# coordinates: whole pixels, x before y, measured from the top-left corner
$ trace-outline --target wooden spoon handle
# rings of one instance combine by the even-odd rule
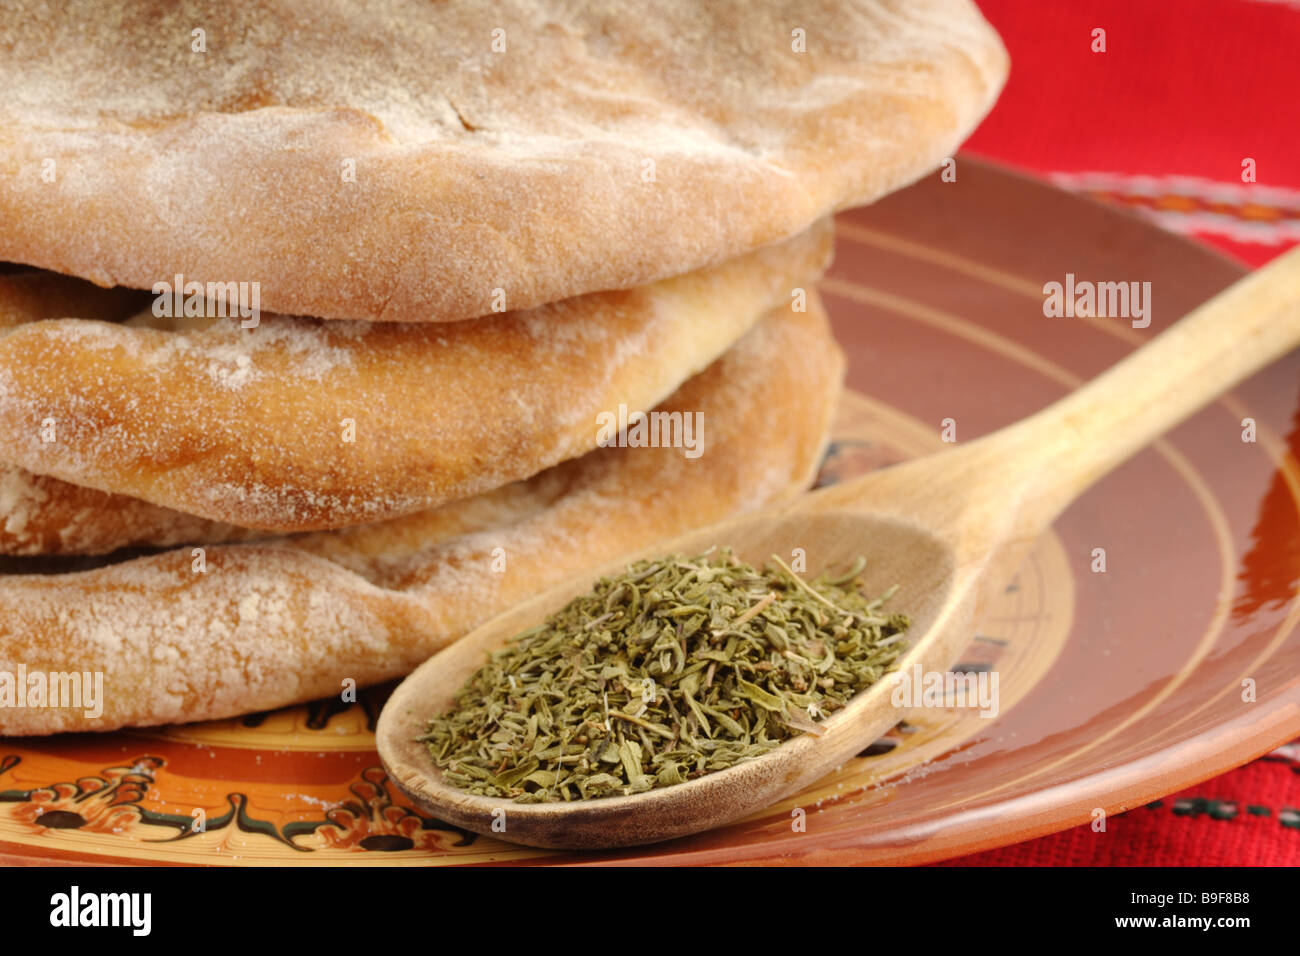
[[[968,444],[824,489],[797,506],[804,509],[893,511],[944,532],[963,557],[973,559],[987,553],[993,544],[1019,538],[1025,546],[1082,492],[1104,474],[1227,389],[1300,344],[1300,251],[1299,247],[1234,284],[1074,393],[1020,422]]]
[[[998,472],[994,462],[1013,462],[1017,475],[1006,474],[984,484],[987,496],[1006,496],[1009,487],[1023,486],[1020,523],[1027,529],[1044,526],[1100,477],[1240,381],[1300,345],[1300,248],[1295,248],[1207,301],[1152,341],[1070,395],[1017,424],[971,444],[966,450]]]

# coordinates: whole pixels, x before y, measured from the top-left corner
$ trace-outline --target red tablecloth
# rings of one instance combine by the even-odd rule
[[[1032,171],[1058,184],[1136,209],[1166,228],[1198,237],[1246,263],[1258,266],[1300,240],[1300,0],[977,0],[1011,51],[1011,79],[995,110],[968,143],[968,150]],[[1084,827],[998,850],[953,860],[944,865],[1300,865],[1300,741],[1254,763],[1114,819],[1104,836]],[[1105,52],[1093,52],[1101,35],[1104,30]]]

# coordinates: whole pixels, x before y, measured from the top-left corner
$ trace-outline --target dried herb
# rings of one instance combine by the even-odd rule
[[[763,754],[800,732],[820,733],[819,720],[880,679],[902,653],[908,617],[880,610],[893,591],[871,601],[857,586],[864,559],[842,574],[806,582],[775,555],[761,573],[724,550],[690,558],[675,556],[634,564],[622,575],[600,579],[595,588],[494,654],[457,695],[452,710],[432,720],[422,740],[447,781],[469,793],[533,802],[582,799],[635,793],[676,784]]]

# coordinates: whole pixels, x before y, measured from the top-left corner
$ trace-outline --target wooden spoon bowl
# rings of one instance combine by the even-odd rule
[[[833,770],[863,748],[863,726],[887,729],[901,719],[892,702],[893,681],[882,680],[823,721],[823,736],[798,735],[764,756],[683,784],[624,797],[565,803],[518,804],[510,800],[469,795],[445,782],[419,738],[431,716],[448,708],[457,690],[483,665],[486,655],[589,589],[601,575],[621,572],[629,560],[672,553],[695,554],[721,544],[730,546],[739,558],[759,568],[774,551],[788,560],[792,546],[806,549],[809,576],[848,565],[864,552],[872,556],[861,577],[867,594],[877,595],[905,580],[909,593],[895,595],[888,608],[905,609],[913,621],[910,633],[931,637],[904,657],[905,670],[920,662],[924,670],[945,666],[970,634],[970,602],[954,601],[957,578],[951,549],[920,527],[900,519],[839,512],[800,514],[736,520],[686,536],[604,568],[514,607],[424,663],[396,689],[382,712],[377,732],[389,776],[411,799],[448,822],[481,833],[494,833],[516,843],[543,847],[588,848],[624,846],[655,842],[716,826],[763,807]]]

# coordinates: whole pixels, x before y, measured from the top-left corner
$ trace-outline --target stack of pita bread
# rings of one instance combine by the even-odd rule
[[[0,672],[103,672],[102,715],[53,706],[0,708],[0,734],[33,734],[210,719],[283,706],[394,678],[515,601],[664,538],[799,494],[815,477],[844,370],[813,285],[831,256],[830,214],[910,183],[947,158],[992,104],[1007,69],[1002,45],[968,0],[672,0],[647,7],[628,2],[356,0],[158,3],[89,0],[7,4],[0,15],[0,261],[0,376],[0,596]],[[638,447],[626,430],[610,442],[607,422],[631,426],[647,411],[677,440]]]

